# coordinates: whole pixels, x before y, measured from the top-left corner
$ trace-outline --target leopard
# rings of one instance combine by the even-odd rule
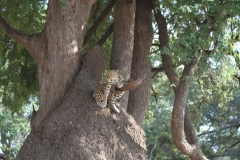
[[[111,94],[110,94],[112,85],[113,86],[117,86],[115,87],[121,88],[124,84],[126,81],[121,74],[122,73],[118,70],[110,70],[106,71],[106,82],[101,82],[94,90],[93,96],[95,99],[97,103],[97,105],[103,108],[107,106],[108,104],[118,113],[120,113],[120,110],[117,108],[120,106],[119,101],[120,103],[119,99],[123,96],[124,92],[125,91],[117,91]]]

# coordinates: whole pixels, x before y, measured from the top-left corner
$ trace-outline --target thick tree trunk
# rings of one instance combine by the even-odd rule
[[[48,114],[37,128],[30,133],[26,140],[17,157],[17,160],[57,160],[61,159],[80,160],[101,159],[136,160],[141,160],[146,159],[145,136],[143,131],[139,125],[122,109],[120,114],[111,113],[110,109],[107,108],[103,109],[97,105],[92,95],[94,89],[101,79],[102,73],[107,63],[107,56],[101,47],[95,45],[87,54],[84,58],[84,62],[81,70],[75,79],[73,84],[65,95],[63,100],[59,107],[55,108]]]
[[[84,34],[91,8],[95,0],[65,0],[67,6],[65,7],[61,6],[61,2],[58,0],[50,0],[48,6],[46,26],[42,32],[38,34],[30,35],[25,34],[13,28],[0,16],[0,26],[7,34],[26,48],[38,65],[38,70],[40,90],[40,105],[38,111],[32,120],[33,127],[36,128],[52,109],[57,106],[57,103],[61,103],[62,97],[66,92],[79,70],[79,63],[81,55],[83,39]]]
[[[110,66],[110,68],[115,70],[117,69],[123,72],[122,73],[122,74],[125,79],[129,79],[131,75],[131,69],[132,59],[134,40],[134,34],[135,12],[136,4],[135,0],[130,1],[126,0],[117,0],[116,5],[114,21],[113,46],[112,44],[112,56]],[[125,92],[122,98],[121,99],[121,106],[125,108],[126,110],[128,103],[128,92]]]
[[[132,91],[130,91],[129,97],[129,101],[127,110],[129,114],[133,116],[133,117],[139,125],[141,125],[147,110],[149,103],[150,98],[151,82],[151,66],[150,61],[146,60],[149,55],[151,51],[153,31],[152,30],[152,9],[148,0],[138,0],[136,3],[135,30],[134,28],[134,45],[132,63],[131,78],[133,79],[137,79],[140,75],[147,74],[147,78],[146,78],[144,83],[138,88]]]
[[[92,95],[94,89],[102,78],[102,73],[107,63],[107,56],[101,47],[96,46],[85,55],[81,60],[81,69],[79,73],[79,67],[84,33],[91,7],[95,0],[65,0],[67,6],[62,8],[59,0],[50,0],[47,15],[47,22],[43,32],[31,36],[23,33],[9,26],[4,19],[0,16],[0,26],[7,34],[20,43],[26,48],[38,64],[39,79],[40,87],[40,103],[39,110],[32,121],[33,123],[33,128],[30,134],[25,141],[16,159],[19,160],[53,160],[66,159],[75,160],[79,159],[83,160],[94,159],[125,159],[129,160],[146,159],[146,153],[145,136],[143,131],[133,118],[126,113],[126,111],[120,108],[121,114],[112,113],[108,108],[103,109],[97,105]],[[135,6],[135,2],[129,3],[131,1],[119,1],[119,4],[126,2],[129,10],[131,13],[130,19],[121,17],[118,24],[124,26],[123,34],[117,30],[115,36],[120,36],[115,45],[116,53],[113,48],[114,54],[118,54],[122,49],[125,56],[115,56],[121,60],[114,59],[120,67],[115,68],[122,70],[125,76],[130,76],[131,62],[133,43],[133,34]],[[121,41],[128,42],[119,48],[117,46]],[[127,58],[130,63],[125,60]]]
[[[39,109],[33,121],[33,126],[37,127],[43,119],[53,108],[57,106],[57,103],[61,103],[62,97],[66,92],[79,70],[79,64],[81,53],[84,33],[92,5],[95,0],[66,0],[67,6],[65,7],[61,6],[61,2],[58,0],[50,0],[48,6],[47,17],[47,21],[45,29],[42,35],[42,41],[44,41],[45,46],[39,54],[42,56],[37,59],[38,64],[38,68],[40,91],[40,104]]]

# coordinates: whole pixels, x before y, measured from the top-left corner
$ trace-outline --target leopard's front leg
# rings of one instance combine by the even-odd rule
[[[103,108],[107,106],[107,99],[110,92],[111,84],[107,83],[102,83],[104,84],[101,84],[95,88],[93,95],[93,96],[95,99],[97,103],[97,105],[98,105]]]
[[[124,93],[124,91],[116,91],[115,93],[111,95],[110,104],[113,109],[118,113],[120,113],[120,110],[118,109],[119,105],[120,107],[119,100],[122,96]]]

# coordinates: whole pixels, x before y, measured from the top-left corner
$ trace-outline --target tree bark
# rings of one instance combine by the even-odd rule
[[[68,159],[72,160],[81,159],[134,159],[138,160],[147,158],[145,139],[144,132],[132,117],[128,115],[124,109],[120,108],[121,114],[111,113],[110,108],[102,108],[97,105],[92,95],[94,89],[102,78],[102,73],[107,63],[107,56],[101,47],[95,46],[81,58],[81,55],[84,33],[91,7],[94,1],[84,0],[65,0],[68,6],[62,7],[59,0],[50,0],[48,5],[47,18],[45,29],[41,33],[33,35],[27,35],[9,26],[4,19],[0,16],[0,25],[6,33],[19,42],[26,48],[37,62],[38,66],[40,89],[40,104],[39,109],[33,117],[32,121],[33,127],[30,134],[25,141],[17,156],[16,160],[51,160]],[[130,52],[124,51],[131,58],[131,46]],[[128,37],[133,39],[132,28],[128,33],[131,32],[132,36]],[[132,11],[134,16],[135,10]],[[125,19],[120,20],[125,21]]]
[[[187,104],[185,107],[185,111],[184,126],[184,130],[186,137],[187,140],[189,144],[194,144],[198,147],[200,148],[200,147],[196,133],[193,127],[189,112]]]
[[[172,136],[175,146],[183,153],[187,155],[193,160],[208,160],[202,152],[199,146],[198,141],[194,141],[197,139],[192,139],[194,138],[189,136],[195,136],[187,134],[187,140],[191,141],[193,143],[191,144],[185,140],[184,127],[185,109],[188,92],[188,83],[185,79],[185,76],[190,74],[188,73],[187,73],[182,76],[178,86],[176,87],[175,94],[174,106],[173,107],[171,125],[172,132]],[[189,68],[194,67],[189,65],[190,66],[186,66],[184,70],[188,70],[188,67]],[[187,133],[191,132],[192,131],[188,131]],[[191,65],[195,65],[197,64],[193,64]],[[189,69],[189,70],[194,71],[190,69]]]
[[[45,46],[39,53],[41,57],[37,60],[38,62],[38,68],[40,91],[40,104],[39,109],[33,121],[33,126],[37,127],[44,118],[53,108],[57,106],[57,103],[61,103],[64,94],[65,94],[76,75],[79,71],[79,63],[81,55],[83,39],[84,34],[91,8],[95,0],[66,0],[67,6],[65,7],[61,6],[61,2],[58,0],[50,0],[48,6],[46,27],[42,34],[43,35],[42,40]]]
[[[36,62],[37,64],[41,63],[39,62],[43,53],[43,48],[45,48],[43,33],[39,33],[31,35],[26,34],[10,26],[2,16],[0,14],[0,27],[4,30],[6,34],[25,47],[25,48],[30,54]]]
[[[129,114],[133,116],[133,117],[139,125],[141,125],[149,105],[150,98],[151,84],[151,66],[150,61],[147,60],[147,58],[151,52],[152,40],[153,35],[152,24],[152,9],[150,4],[148,0],[138,0],[136,3],[135,30],[134,28],[134,43],[132,63],[131,73],[131,77],[132,79],[136,79],[140,76],[138,75],[147,74],[147,76],[144,83],[138,88],[132,91],[130,91],[129,98],[128,106],[127,110]]]
[[[130,1],[126,0],[117,0],[116,3],[114,22],[113,42],[112,47],[112,55],[110,64],[110,68],[114,70],[119,70],[123,73],[122,74],[125,79],[129,79],[131,74],[132,55],[133,51],[134,39],[134,32],[135,14],[136,4],[135,0]],[[128,103],[128,92],[125,92],[122,98],[121,99],[121,106],[125,108],[126,110]]]
[[[75,160],[79,159],[83,160],[98,159],[111,159],[142,160],[147,158],[146,154],[145,137],[144,132],[134,119],[125,112],[125,110],[120,108],[121,112],[120,114],[111,113],[111,109],[107,108],[103,109],[97,105],[92,95],[94,89],[102,78],[102,73],[107,63],[107,55],[100,46],[95,46],[85,55],[82,68],[67,93],[66,93],[62,102],[59,106],[54,108],[44,119],[38,127],[30,133],[26,140],[17,157],[16,160],[43,160],[53,160],[66,159]]]

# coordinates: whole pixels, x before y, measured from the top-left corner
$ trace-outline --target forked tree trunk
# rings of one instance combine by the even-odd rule
[[[146,159],[145,137],[144,132],[137,124],[132,117],[127,114],[123,108],[120,114],[112,113],[109,108],[103,109],[97,105],[92,95],[94,89],[101,79],[102,73],[107,63],[107,55],[100,46],[94,46],[87,54],[84,59],[84,62],[81,70],[65,96],[61,104],[52,110],[38,127],[30,133],[25,142],[18,155],[17,160],[57,160],[61,159],[80,160],[101,159],[112,160],[110,159],[129,160],[133,159],[136,160],[141,160]]]
[[[193,160],[208,160],[202,152],[200,147],[194,130],[190,122],[184,122],[184,120],[190,120],[189,113],[185,114],[185,111],[188,93],[189,86],[189,82],[186,77],[194,73],[194,71],[197,66],[198,62],[201,57],[201,54],[197,57],[193,59],[189,64],[185,66],[181,77],[179,78],[175,72],[173,68],[172,61],[170,55],[165,54],[161,54],[163,66],[165,72],[171,84],[174,84],[173,88],[175,96],[171,122],[172,135],[173,141],[176,147],[183,153]],[[157,9],[154,14],[159,30],[159,38],[160,44],[159,48],[162,49],[169,46],[168,41],[167,22],[165,18],[159,9]],[[186,140],[185,137],[185,131],[186,133]],[[154,5],[154,1],[152,4]]]

